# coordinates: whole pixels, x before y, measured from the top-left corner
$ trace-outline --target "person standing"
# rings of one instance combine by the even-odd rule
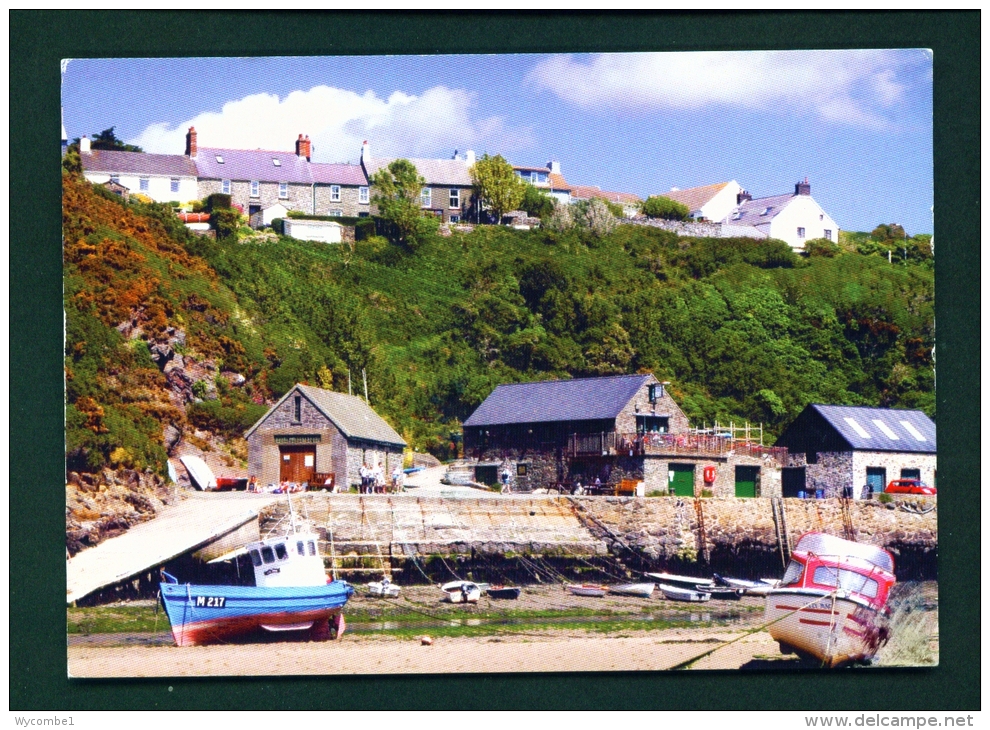
[[[397,464],[393,470],[392,475],[392,483],[393,491],[397,493],[402,491],[404,473],[401,464]]]

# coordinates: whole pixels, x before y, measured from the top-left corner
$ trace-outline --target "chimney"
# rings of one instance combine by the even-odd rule
[[[752,200],[752,196],[749,192],[745,190],[741,190],[737,195],[737,205],[741,205],[742,203],[747,201]]]
[[[476,161],[475,153],[474,150],[466,150],[465,155],[465,160],[468,166],[474,165]]]
[[[310,139],[307,135],[299,134],[295,146],[295,155],[305,157],[309,162],[311,159],[312,151],[312,147]]]
[[[186,156],[193,158],[197,157],[197,134],[194,127],[190,127],[186,136],[186,148],[185,152]]]
[[[370,162],[371,159],[370,154],[370,150],[368,141],[364,140],[362,145],[361,154],[361,163]]]
[[[550,161],[546,164],[551,173],[559,175],[561,174],[561,167],[559,161]]]
[[[81,154],[90,154],[91,150],[91,145],[90,140],[85,136],[80,137],[79,149]]]
[[[795,195],[810,195],[810,185],[806,176],[803,182],[798,182],[795,186]]]

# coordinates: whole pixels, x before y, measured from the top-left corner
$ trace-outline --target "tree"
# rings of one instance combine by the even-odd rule
[[[426,181],[418,172],[414,164],[405,159],[397,159],[375,173],[370,181],[375,192],[371,200],[377,207],[379,217],[392,225],[396,242],[415,246],[417,236],[424,233],[423,220],[420,203],[420,196]]]
[[[486,154],[471,167],[470,171],[478,197],[488,206],[497,222],[501,220],[502,214],[518,208],[522,202],[525,194],[525,184],[515,173],[511,165],[500,155],[492,157]]]
[[[554,207],[550,215],[542,220],[542,227],[549,230],[562,232],[571,229],[574,225],[573,217],[569,205],[558,201],[554,201]]]
[[[93,135],[91,141],[91,149],[98,150],[113,150],[135,152],[143,152],[143,149],[139,146],[128,144],[117,138],[114,132],[115,127],[111,127]],[[76,137],[72,144],[78,148],[80,139]]]
[[[650,218],[659,218],[673,220],[686,220],[690,215],[690,211],[688,207],[667,197],[661,196],[651,196],[642,204],[641,209],[643,213]]]
[[[612,232],[618,224],[617,220],[610,210],[606,202],[598,198],[594,198],[589,201],[580,218],[582,223],[597,237],[602,237]]]
[[[871,232],[871,236],[872,240],[882,243],[889,244],[904,241],[907,237],[904,228],[900,225],[896,223],[890,224],[881,224]]]
[[[518,208],[526,211],[527,215],[544,219],[548,218],[553,214],[554,210],[555,199],[541,191],[531,184],[524,182],[524,194]]]

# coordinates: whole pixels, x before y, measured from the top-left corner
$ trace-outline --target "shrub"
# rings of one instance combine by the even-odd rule
[[[841,252],[840,246],[828,239],[822,238],[816,238],[806,242],[804,247],[805,251],[809,257],[825,257],[830,258],[834,257]]]
[[[199,429],[221,434],[229,439],[243,436],[244,432],[260,419],[268,410],[267,406],[252,404],[225,404],[221,401],[215,400],[189,404],[187,411],[187,416],[190,423]]]
[[[574,226],[574,222],[569,205],[558,202],[555,202],[553,211],[542,223],[543,227],[553,231],[566,231],[570,229]]]
[[[370,238],[376,236],[376,221],[372,218],[361,218],[355,225],[355,240],[362,241]]]
[[[218,208],[212,210],[210,217],[210,225],[216,232],[218,239],[228,238],[236,235],[241,221],[241,215],[235,210],[231,208]]]
[[[878,502],[882,504],[888,504],[893,502],[894,498],[889,494],[881,492],[877,498]]]
[[[596,198],[589,201],[582,217],[582,222],[596,237],[604,237],[613,231],[617,227],[618,223],[605,201]]]
[[[207,211],[213,211],[217,209],[228,209],[232,207],[232,198],[230,194],[218,193],[212,193],[204,199],[204,204]]]
[[[643,214],[651,218],[659,218],[673,220],[686,220],[690,215],[690,211],[687,206],[663,196],[651,196],[641,205],[641,210]]]

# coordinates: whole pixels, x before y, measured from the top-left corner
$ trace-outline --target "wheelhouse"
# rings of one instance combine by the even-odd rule
[[[260,587],[302,585],[320,585],[326,583],[326,575],[322,557],[319,550],[317,534],[309,532],[298,532],[291,534],[272,538],[249,544],[247,550],[253,564],[256,586]]]

